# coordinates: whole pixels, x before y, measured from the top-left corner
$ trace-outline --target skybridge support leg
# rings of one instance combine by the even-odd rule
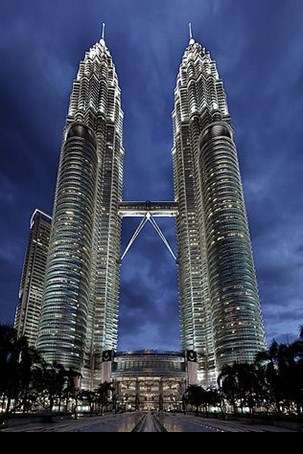
[[[121,261],[122,262],[138,237],[147,223],[148,222],[150,222],[156,232],[164,244],[175,261],[177,262],[177,258],[172,249],[169,243],[158,224],[150,213],[147,213],[147,214],[142,220],[131,239],[128,244],[126,249],[122,256]]]
[[[123,261],[126,256],[134,243],[138,237],[148,221],[148,219],[146,215],[145,217],[141,222],[134,234],[129,242],[127,247],[123,255],[122,256],[121,261]]]
[[[177,258],[172,249],[169,243],[159,226],[155,220],[151,215],[149,220],[152,225],[159,236],[165,245],[175,261],[177,261]]]

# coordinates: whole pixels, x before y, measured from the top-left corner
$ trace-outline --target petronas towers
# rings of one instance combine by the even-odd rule
[[[174,172],[175,201],[169,204],[154,203],[160,213],[175,216],[177,225],[179,287],[182,341],[183,350],[197,353],[199,382],[205,386],[214,385],[222,366],[237,361],[253,361],[256,353],[265,348],[265,337],[236,148],[223,84],[211,55],[191,37],[190,43],[184,54],[177,79],[173,117],[174,136],[172,153]],[[102,38],[85,56],[73,85],[61,154],[57,186],[41,310],[37,346],[47,361],[60,363],[81,373],[85,387],[92,387],[101,380],[102,353],[117,350],[118,336],[122,218],[135,209],[138,216],[153,217],[153,203],[139,205],[123,202],[123,113],[121,107],[121,93],[115,68],[103,34]]]
[[[215,384],[218,372],[224,365],[236,362],[253,362],[257,352],[265,348],[265,336],[252,254],[250,237],[237,155],[223,83],[219,76],[215,62],[208,51],[191,37],[189,45],[184,54],[178,76],[175,94],[175,108],[173,113],[174,135],[173,155],[175,192],[179,210],[177,218],[177,234],[179,246],[179,270],[182,340],[184,349],[197,351],[199,362],[199,379],[204,385]]]
[[[90,383],[99,379],[102,350],[116,350],[118,339],[118,314],[121,220],[118,214],[119,203],[122,199],[123,169],[124,152],[122,138],[123,113],[121,109],[121,94],[114,65],[104,40],[102,38],[85,56],[73,85],[61,156],[51,238],[39,335],[37,345],[48,362],[54,361],[81,372],[85,380]]]

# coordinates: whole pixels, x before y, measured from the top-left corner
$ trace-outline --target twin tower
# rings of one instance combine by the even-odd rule
[[[172,153],[175,191],[175,202],[123,202],[123,115],[118,77],[103,35],[101,40],[86,53],[73,86],[61,154],[37,346],[48,363],[57,362],[82,374],[84,383],[91,385],[100,381],[103,352],[118,349],[119,289],[121,257],[121,226],[123,217],[136,216],[151,220],[158,216],[175,216],[177,225],[179,286],[182,341],[183,350],[196,352],[198,358],[199,380],[204,386],[214,385],[222,366],[236,362],[252,362],[257,352],[265,348],[265,337],[252,254],[250,237],[237,155],[224,88],[215,63],[209,52],[192,38],[184,54],[177,79],[173,117],[173,131],[174,137]]]

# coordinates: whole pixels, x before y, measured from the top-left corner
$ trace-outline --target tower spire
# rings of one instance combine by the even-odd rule
[[[190,44],[194,44],[195,42],[193,35],[193,31],[192,24],[190,21],[189,26],[189,38],[190,38],[189,42]]]
[[[105,43],[105,34],[106,24],[104,23],[102,23],[102,31],[101,38],[101,42]]]

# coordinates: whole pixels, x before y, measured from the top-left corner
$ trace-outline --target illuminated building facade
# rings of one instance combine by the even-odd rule
[[[214,385],[222,366],[239,362],[252,362],[258,352],[265,348],[265,336],[252,254],[250,237],[237,155],[223,83],[219,76],[216,64],[208,51],[194,40],[191,32],[190,42],[182,60],[175,92],[175,108],[173,113],[174,135],[173,158],[176,201],[178,202],[177,229],[179,248],[179,275],[183,349],[197,351],[199,359],[199,379],[205,386]]]
[[[54,216],[45,286],[44,301],[37,346],[47,361],[51,362],[56,361],[83,374],[85,386],[93,387],[101,366],[101,353],[103,349],[116,349],[118,337],[118,315],[121,219],[118,213],[118,206],[122,199],[123,167],[124,152],[122,138],[123,113],[121,107],[121,95],[116,72],[112,59],[105,42],[103,29],[102,39],[87,52],[81,64],[72,90],[58,177]]]
[[[191,364],[183,354],[170,352],[165,353],[149,352],[138,352],[136,353],[119,353],[111,358],[111,366],[112,370],[111,375],[118,401],[118,407],[125,410],[152,411],[178,411],[182,410],[182,399],[187,386],[191,384],[190,369]]]
[[[19,301],[16,312],[15,321],[15,328],[19,337],[24,336],[26,337],[30,346],[34,347],[36,343],[38,333],[38,329],[41,312],[43,296],[43,291],[46,267],[49,244],[51,227],[51,218],[47,215],[39,210],[35,210],[30,221],[30,233],[23,268],[19,296]]]
[[[117,350],[118,334],[120,264],[147,222],[151,224],[177,263],[179,276],[182,347],[189,364],[187,369],[179,359],[155,357],[148,368],[150,357],[142,356],[145,388],[158,386],[158,394],[162,395],[161,365],[176,363],[180,366],[178,384],[185,373],[187,382],[213,386],[223,365],[239,361],[252,361],[256,353],[265,348],[265,337],[252,255],[250,238],[237,156],[224,88],[214,61],[206,50],[191,37],[180,66],[175,93],[175,107],[173,113],[174,138],[172,151],[174,172],[175,200],[163,202],[123,202],[123,113],[121,107],[121,94],[115,68],[104,38],[104,29],[102,39],[86,53],[73,86],[61,154],[41,318],[37,346],[47,361],[60,363],[81,373],[84,387],[92,389],[102,381],[116,380],[123,387],[128,379],[132,388],[141,378],[139,366],[129,367],[130,361],[137,364],[139,360],[122,355],[110,361],[104,355]],[[175,254],[156,221],[156,217],[177,217],[178,254]],[[125,252],[121,254],[121,224],[124,217],[143,218]],[[173,368],[167,366],[170,373],[165,377],[174,380]]]

